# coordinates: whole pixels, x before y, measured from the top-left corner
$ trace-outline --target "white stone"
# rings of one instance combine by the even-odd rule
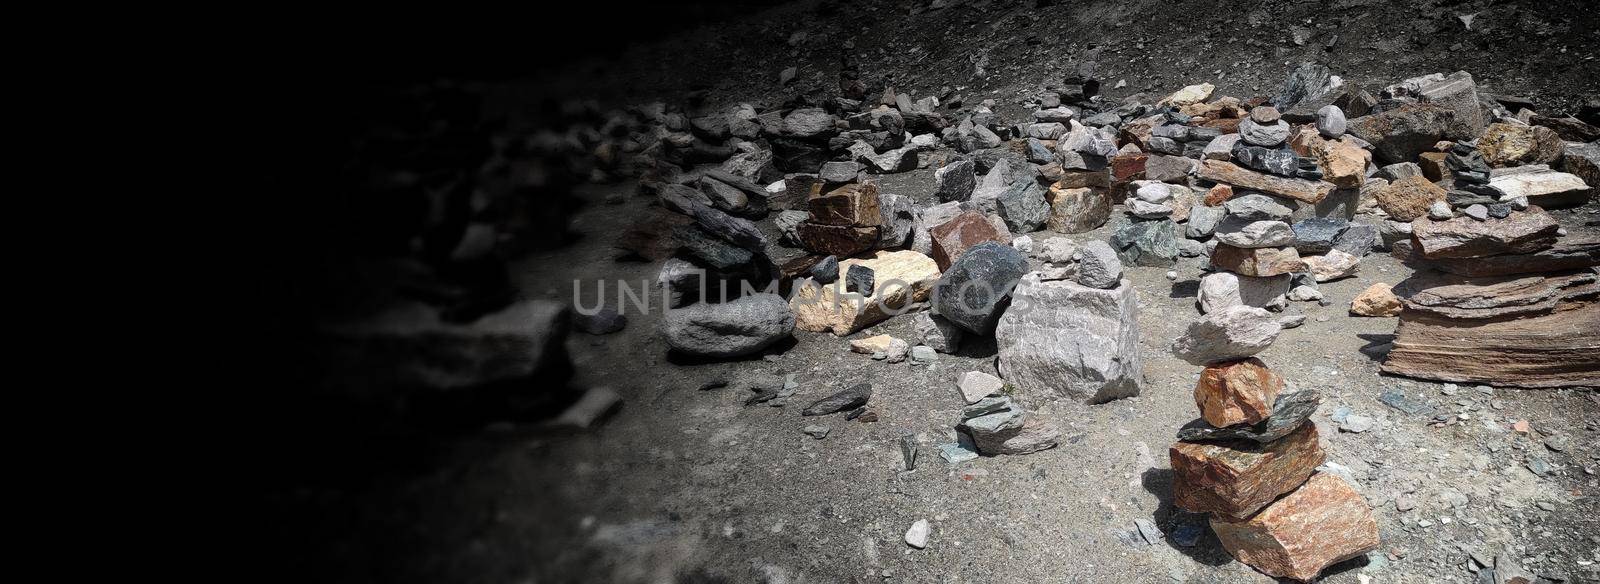
[[[987,373],[976,371],[970,371],[962,374],[958,382],[958,387],[963,398],[967,404],[974,404],[988,396],[993,395],[1001,391],[1005,384],[1003,380]]]
[[[1279,323],[1267,310],[1246,306],[1235,306],[1220,311],[1209,313],[1202,319],[1190,324],[1185,334],[1172,343],[1172,352],[1180,358],[1194,365],[1203,365],[1246,358],[1257,354],[1269,347],[1282,329]]]
[[[1011,307],[1001,316],[995,331],[1000,375],[1012,385],[1015,393],[1034,403],[1065,397],[1096,403],[1139,394],[1143,371],[1139,355],[1138,302],[1132,283],[1124,279],[1112,290],[1087,287],[1070,281],[1041,282],[1035,276],[1027,276],[1014,288]]]
[[[912,547],[918,549],[925,549],[931,532],[931,527],[929,523],[926,519],[922,519],[915,522],[906,532],[904,538],[906,543]]]
[[[1274,308],[1286,305],[1284,297],[1290,288],[1291,275],[1285,274],[1267,277],[1242,276],[1231,272],[1219,271],[1207,275],[1201,278],[1197,299],[1197,305],[1203,313],[1218,312],[1234,306],[1248,306],[1260,308]]]

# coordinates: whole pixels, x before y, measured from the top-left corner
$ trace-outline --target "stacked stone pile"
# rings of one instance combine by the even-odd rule
[[[1193,394],[1202,417],[1179,431],[1179,441],[1170,448],[1175,504],[1188,511],[1211,514],[1210,524],[1225,549],[1237,559],[1269,575],[1311,582],[1328,566],[1374,550],[1380,542],[1374,514],[1357,491],[1338,476],[1318,469],[1326,460],[1315,425],[1308,420],[1321,400],[1315,390],[1286,391],[1285,379],[1252,356],[1268,347],[1279,333],[1279,325],[1266,310],[1247,306],[1236,306],[1208,314],[1173,344],[1174,353],[1192,364],[1205,366]]]

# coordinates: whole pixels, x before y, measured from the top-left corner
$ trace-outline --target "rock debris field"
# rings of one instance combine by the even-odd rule
[[[1552,110],[1458,69],[1364,85],[1317,61],[1290,62],[1256,95],[1226,95],[1198,72],[1186,83],[1116,98],[1090,59],[1019,93],[898,90],[844,61],[833,87],[769,100],[680,99],[562,106],[565,131],[505,132],[472,184],[419,189],[473,209],[435,251],[401,268],[399,301],[323,330],[331,388],[398,412],[385,429],[427,427],[440,463],[331,500],[353,505],[361,528],[330,532],[342,551],[305,560],[350,571],[354,557],[381,558],[387,578],[497,582],[1388,582],[1545,583],[1600,581],[1600,448],[1600,107]],[[447,410],[453,429],[441,433],[427,420]]]

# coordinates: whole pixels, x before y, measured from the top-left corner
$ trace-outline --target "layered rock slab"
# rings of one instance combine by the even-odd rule
[[[1264,444],[1248,441],[1204,442],[1179,442],[1171,447],[1169,453],[1174,474],[1175,504],[1182,509],[1199,513],[1213,513],[1229,518],[1247,518],[1280,496],[1301,486],[1326,459],[1314,424],[1303,424],[1300,428],[1279,440]]]
[[[1302,486],[1245,521],[1232,521],[1214,516],[1210,523],[1225,549],[1238,560],[1268,575],[1304,581],[1312,581],[1328,566],[1356,557],[1377,548],[1380,542],[1376,518],[1358,492],[1335,474],[1317,473]]]

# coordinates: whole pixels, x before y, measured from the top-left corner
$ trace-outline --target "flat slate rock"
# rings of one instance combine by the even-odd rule
[[[1274,403],[1271,415],[1266,419],[1253,425],[1239,425],[1222,428],[1213,427],[1202,419],[1196,419],[1179,430],[1176,437],[1181,441],[1233,440],[1247,440],[1262,443],[1278,440],[1299,428],[1316,410],[1321,402],[1320,394],[1316,390],[1305,389],[1294,392],[1278,394]]]
[[[872,394],[871,384],[864,383],[855,385],[813,403],[802,411],[802,415],[807,416],[825,415],[854,409],[866,405]]]

